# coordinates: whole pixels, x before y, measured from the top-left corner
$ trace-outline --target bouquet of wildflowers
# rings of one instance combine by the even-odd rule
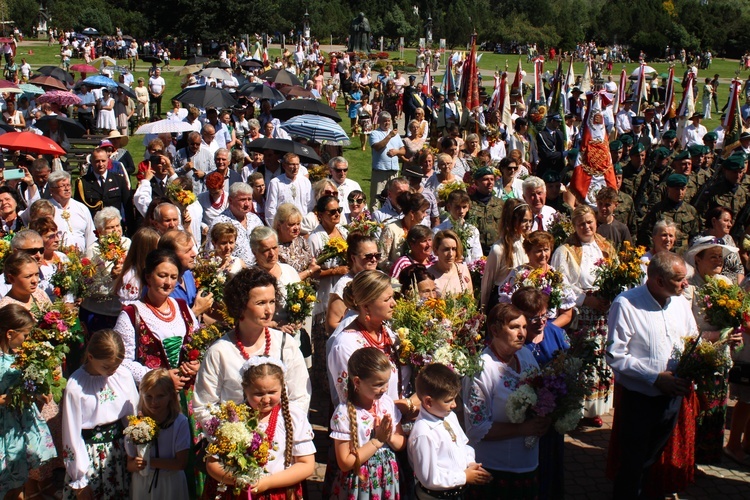
[[[44,309],[33,308],[32,313],[38,319],[38,323],[29,334],[16,355],[13,367],[21,371],[23,383],[11,387],[8,392],[9,407],[18,408],[31,405],[36,397],[51,394],[57,403],[61,400],[66,381],[61,372],[61,367],[72,343],[81,342],[80,330],[75,329],[77,312],[73,309],[69,309],[64,302],[58,300],[49,307]]]
[[[561,245],[574,233],[574,227],[572,222],[566,214],[559,212],[555,212],[552,219],[552,223],[550,225],[548,231],[555,238],[555,248]]]
[[[344,226],[350,234],[355,233],[370,236],[376,235],[383,228],[383,224],[372,219],[371,214],[368,210],[363,210],[362,212],[354,217],[350,223]]]
[[[311,315],[316,299],[316,291],[308,281],[300,281],[302,282],[291,283],[286,285],[286,304],[285,308],[289,322],[295,324],[302,323]]]
[[[226,274],[222,267],[223,262],[220,256],[205,256],[197,258],[195,267],[192,271],[197,289],[206,291],[213,294],[214,300],[216,303],[223,301],[224,290],[226,279]]]
[[[189,334],[189,337],[182,347],[186,355],[188,361],[202,360],[208,348],[217,340],[222,337],[227,326],[226,323],[218,322],[203,326],[193,333]]]
[[[483,255],[480,259],[469,263],[467,267],[468,267],[474,291],[476,301],[479,302],[481,295],[481,283],[485,270],[487,259],[487,257]]]
[[[410,364],[417,369],[432,363],[443,363],[462,376],[472,376],[482,370],[481,353],[483,348],[481,331],[486,317],[476,310],[476,302],[472,295],[466,294],[442,298],[422,300],[415,297],[405,297],[397,301],[393,318],[393,326],[400,340],[398,351],[401,362]]]
[[[328,178],[329,173],[329,169],[327,165],[317,165],[313,166],[308,166],[308,173],[309,179],[311,183],[315,183],[317,181]]]
[[[697,292],[701,310],[705,316],[706,321],[720,330],[724,338],[734,329],[743,326],[746,322],[744,318],[750,310],[750,299],[738,285],[730,284],[723,280],[712,277],[708,277],[704,286],[700,288]]]
[[[505,283],[502,287],[501,292],[510,296],[518,289],[529,286],[539,289],[544,293],[549,296],[549,301],[548,305],[549,309],[557,308],[561,305],[564,292],[563,287],[563,277],[561,273],[550,268],[545,269],[539,268],[534,269],[525,267],[515,276],[515,281]]]
[[[440,184],[437,188],[437,192],[435,193],[441,205],[444,205],[447,200],[449,195],[456,190],[460,190],[467,191],[467,184],[461,181],[454,181],[446,184]]]
[[[169,200],[176,205],[183,211],[185,210],[187,206],[193,203],[197,200],[196,196],[193,191],[184,189],[174,182],[169,182],[166,188],[166,194]]]
[[[550,417],[557,432],[564,434],[574,429],[582,416],[583,402],[588,389],[584,379],[583,361],[564,351],[559,351],[550,363],[540,369],[536,368],[525,371],[519,379],[508,377],[504,382],[510,385],[512,391],[508,398],[506,409],[507,416],[512,423],[523,423],[528,417]],[[526,436],[525,441],[526,447],[531,448],[536,444],[537,436]]]
[[[716,342],[709,342],[698,335],[691,337],[683,337],[683,350],[672,354],[679,359],[675,372],[678,377],[696,381],[711,378],[718,373],[723,374],[724,367],[729,367],[731,360],[726,336]]]
[[[54,262],[56,266],[55,271],[50,278],[50,282],[53,287],[53,291],[56,297],[61,298],[69,294],[74,297],[79,296],[83,286],[83,278],[82,274],[84,265],[83,261],[89,262],[88,259],[82,259],[81,253],[74,245],[60,249],[67,257],[66,263],[55,257]]]
[[[99,236],[99,244],[98,253],[102,261],[116,264],[124,260],[128,252],[122,247],[122,239],[120,235],[113,233],[110,234]]]
[[[321,265],[326,261],[330,259],[337,258],[346,263],[347,258],[346,254],[348,246],[345,240],[339,237],[333,237],[328,240],[321,251],[316,260],[319,265]]]
[[[6,259],[12,252],[10,241],[12,234],[9,234],[1,238],[0,239],[0,273],[4,268],[4,264]]]
[[[452,225],[452,231],[454,231],[459,238],[462,245],[464,260],[470,253],[471,247],[470,249],[469,241],[472,235],[472,227],[466,220],[456,220],[450,215],[447,216]]]
[[[159,429],[157,423],[151,417],[143,416],[127,416],[129,425],[124,429],[123,434],[136,446],[138,457],[143,458],[149,456],[149,450],[151,445],[158,435]],[[138,471],[143,476],[147,476],[149,472],[148,468]]]
[[[640,258],[645,254],[646,250],[643,246],[634,247],[626,240],[615,258],[600,259],[597,263],[596,276],[594,286],[598,288],[597,295],[611,303],[623,291],[641,284],[644,274]]]
[[[203,425],[203,431],[209,442],[206,451],[208,456],[216,456],[224,469],[235,477],[235,494],[255,483],[266,473],[264,468],[269,460],[270,445],[264,433],[258,430],[258,417],[256,412],[246,405],[228,401],[211,410],[212,418]]]

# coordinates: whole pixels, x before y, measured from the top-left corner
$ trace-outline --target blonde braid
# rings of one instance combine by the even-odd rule
[[[287,470],[292,464],[293,457],[292,455],[294,443],[294,431],[293,424],[290,412],[287,391],[284,383],[282,383],[281,400],[281,409],[284,421],[285,430],[286,432],[284,458],[284,466]],[[295,496],[295,487],[289,487],[286,491],[286,496],[287,500],[292,500]]]
[[[355,457],[354,470],[358,475],[361,464],[358,453],[359,443],[358,437],[357,416],[355,407],[351,400],[351,395],[347,403],[348,416],[350,421],[350,432],[351,436],[350,445],[350,451]]]

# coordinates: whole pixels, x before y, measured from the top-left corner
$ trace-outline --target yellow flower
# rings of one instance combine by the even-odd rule
[[[305,294],[304,290],[303,289],[299,289],[301,290],[298,290],[297,297],[299,299],[303,299]]]
[[[296,303],[291,306],[291,310],[296,313],[297,313],[301,311],[301,305]]]
[[[312,303],[316,301],[316,296],[311,294],[307,296],[306,300],[308,303]]]

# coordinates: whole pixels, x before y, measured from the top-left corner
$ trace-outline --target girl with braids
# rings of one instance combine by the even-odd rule
[[[284,377],[286,369],[284,364],[279,358],[264,356],[253,356],[243,364],[241,371],[242,383],[246,404],[258,412],[260,430],[266,434],[271,452],[265,468],[269,472],[256,483],[250,486],[250,492],[254,500],[285,500],[295,498],[302,498],[302,482],[313,474],[315,465],[313,437],[312,428],[306,417],[306,412],[298,406],[289,404]],[[217,486],[222,483],[228,486],[234,485],[234,478],[231,473],[226,472],[216,458],[208,457],[206,466],[209,476],[203,498],[210,499],[219,498],[228,500],[235,498],[232,487],[216,496]],[[243,491],[237,498],[248,497]]]
[[[175,391],[173,381],[169,371],[163,368],[159,368],[146,373],[140,384],[139,411],[144,416],[151,417],[157,423],[159,431],[155,444],[150,447],[150,455],[148,459],[138,457],[136,446],[126,439],[127,467],[131,473],[131,498],[146,499],[189,498],[187,479],[184,471],[187,465],[191,441],[191,437],[188,419],[182,414],[178,395]],[[149,473],[137,473],[145,470]]]
[[[339,471],[332,487],[331,498],[347,499],[352,498],[387,498],[395,500],[400,499],[399,478],[399,469],[394,452],[403,449],[405,442],[400,423],[401,415],[391,397],[387,394],[391,373],[391,361],[381,350],[374,347],[365,347],[354,352],[348,361],[347,400],[338,405],[331,420],[331,436],[334,440],[335,453]]]

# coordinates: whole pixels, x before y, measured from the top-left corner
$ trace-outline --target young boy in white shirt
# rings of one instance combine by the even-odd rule
[[[408,457],[418,482],[416,486],[416,497],[420,500],[448,499],[464,500],[466,484],[488,484],[491,480],[491,474],[474,461],[475,453],[461,427],[456,416],[452,411],[456,406],[455,400],[461,388],[459,377],[445,365],[437,363],[425,366],[416,378],[416,391],[421,403],[421,409],[408,439]]]

